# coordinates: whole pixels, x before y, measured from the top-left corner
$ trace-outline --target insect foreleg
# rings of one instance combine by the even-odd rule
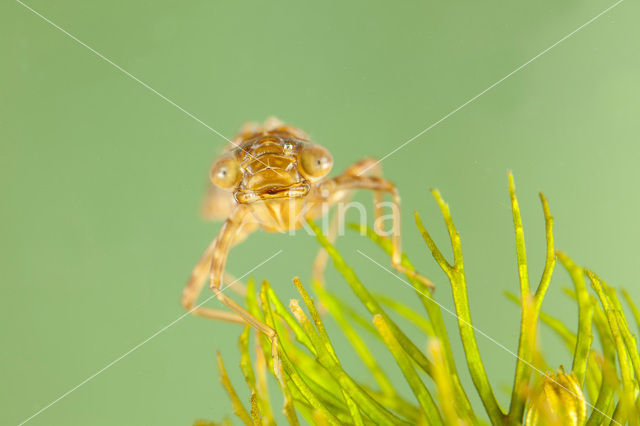
[[[392,210],[392,217],[393,223],[391,235],[392,249],[392,265],[398,271],[418,280],[428,287],[433,289],[434,285],[429,279],[419,274],[404,267],[401,263],[402,256],[401,243],[400,197],[394,183],[381,178],[368,176],[353,176],[343,175],[333,179],[336,191],[344,191],[358,189],[366,189],[378,192],[385,192],[391,194],[392,202],[395,206]]]

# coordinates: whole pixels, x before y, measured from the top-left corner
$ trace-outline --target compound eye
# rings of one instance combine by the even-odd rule
[[[238,183],[241,177],[240,169],[238,163],[233,157],[226,156],[217,160],[212,166],[210,174],[211,181],[217,186],[224,189],[231,189]]]
[[[300,158],[301,172],[308,178],[313,180],[321,178],[328,174],[333,165],[333,159],[328,150],[321,146],[317,145],[315,145],[304,148],[300,154]]]

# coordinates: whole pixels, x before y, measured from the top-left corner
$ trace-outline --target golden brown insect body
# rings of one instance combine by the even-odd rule
[[[252,217],[260,227],[268,231],[284,232],[301,226],[308,215],[303,215],[305,209],[325,200],[319,189],[322,177],[329,172],[332,162],[330,154],[322,148],[311,144],[308,140],[302,139],[300,134],[293,134],[284,127],[278,131],[262,132],[244,141],[216,162],[211,170],[213,174],[220,173],[220,163],[226,166],[229,158],[239,170],[231,172],[239,174],[232,189],[234,201],[249,208]],[[319,166],[320,170],[305,171],[301,157],[310,152],[316,155],[318,161],[310,166]]]
[[[367,189],[373,191],[376,203],[376,216],[380,216],[379,202],[383,193],[390,193],[394,204],[392,240],[393,246],[392,264],[397,270],[411,275],[430,285],[427,279],[401,266],[399,197],[394,185],[380,177],[379,163],[374,159],[368,158],[354,164],[337,177],[327,178],[333,164],[332,156],[325,148],[312,143],[304,132],[272,118],[262,126],[251,124],[245,125],[230,147],[213,163],[210,175],[212,184],[207,194],[204,207],[205,216],[212,219],[226,219],[217,237],[209,246],[194,269],[183,293],[182,302],[184,308],[200,316],[251,325],[271,338],[276,353],[277,337],[271,328],[254,317],[220,290],[227,256],[232,245],[242,240],[251,232],[259,227],[271,232],[284,232],[301,227],[307,219],[312,219],[326,213],[328,207],[348,198],[350,192],[356,189]],[[194,308],[194,304],[206,280],[208,273],[210,287],[219,300],[230,308],[234,313],[199,306]],[[327,254],[321,250],[314,265],[314,278],[321,281]],[[336,229],[333,225],[330,239],[335,239]],[[362,176],[370,170],[374,176]]]

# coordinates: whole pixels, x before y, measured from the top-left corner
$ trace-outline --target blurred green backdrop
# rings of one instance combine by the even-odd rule
[[[0,424],[18,424],[183,314],[178,299],[188,273],[219,227],[197,216],[210,162],[226,142],[13,0],[0,4],[2,63],[0,70],[0,334]],[[603,0],[516,2],[326,2],[208,1],[180,2],[121,1],[99,2],[30,0],[30,6],[230,138],[243,122],[275,115],[304,129],[334,153],[337,171],[365,156],[381,157],[613,4]],[[426,189],[437,186],[451,205],[465,249],[472,311],[476,326],[515,351],[519,320],[516,308],[502,297],[503,289],[517,290],[513,233],[506,189],[506,170],[514,170],[524,218],[533,280],[541,273],[543,257],[543,222],[536,192],[544,189],[556,220],[556,245],[615,285],[626,286],[637,299],[639,212],[640,56],[637,52],[639,3],[627,0],[383,162],[386,175],[398,185],[403,198],[404,248],[423,272],[438,282],[437,300],[451,308],[448,286],[411,223],[415,208],[444,247],[448,247],[442,220]],[[242,383],[234,360],[239,327],[187,316],[31,420],[32,425],[190,424],[196,417],[219,419],[232,412],[214,370],[215,349],[222,351],[236,384]],[[285,299],[293,295],[290,278],[297,274],[307,281],[317,246],[304,232],[294,237],[259,233],[232,251],[228,270],[239,276],[281,248],[285,252],[251,275],[270,280]],[[372,243],[349,233],[337,245],[370,288],[390,292],[417,308],[412,292],[355,252],[355,247],[388,263]],[[515,358],[481,336],[478,341],[501,402],[508,401],[501,389],[511,381]],[[570,280],[559,268],[544,307],[574,325],[577,314],[558,290]],[[552,365],[566,363],[571,357],[543,330],[547,354]],[[347,296],[347,286],[330,267],[328,285]],[[349,347],[336,336],[340,355],[349,362]],[[347,366],[356,374],[365,374],[355,362]],[[451,334],[457,335],[454,319],[448,318]],[[393,360],[381,355],[393,370]]]

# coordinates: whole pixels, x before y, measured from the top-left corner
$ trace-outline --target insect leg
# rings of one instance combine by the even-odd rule
[[[312,273],[313,280],[324,286],[324,271],[325,271],[328,259],[328,253],[321,246],[313,262]],[[335,242],[338,232],[340,222],[344,220],[344,210],[338,209],[332,215],[327,236],[327,238],[331,243]],[[343,201],[348,203],[351,197],[349,194]]]
[[[379,162],[374,158],[369,157],[361,160],[351,165],[344,171],[343,176],[359,176],[367,172],[377,177],[382,177],[381,168]],[[322,248],[320,248],[313,263],[313,279],[324,286],[324,273],[328,260],[328,253]],[[331,243],[335,242],[338,233],[339,225],[344,219],[345,209],[338,209],[333,215],[330,222],[327,238]],[[374,225],[379,221],[376,220],[382,216],[382,209],[381,205],[382,199],[382,192],[377,190],[373,190],[374,206]],[[348,204],[352,196],[349,193],[346,197],[339,201]]]
[[[186,285],[183,291],[181,302],[186,311],[191,311],[195,315],[216,320],[221,320],[243,324],[247,324],[242,318],[235,314],[223,311],[200,306],[195,308],[196,302],[207,280],[207,274],[210,272],[212,260],[217,241],[216,238],[207,248],[194,268]],[[224,284],[224,288],[229,288],[242,296],[246,296],[246,286],[230,274],[225,272],[223,279]],[[257,226],[253,221],[245,221],[235,235],[231,244],[234,245],[244,240],[246,236],[255,230]]]
[[[182,294],[181,303],[185,310],[189,311],[195,315],[207,318],[242,324],[246,323],[241,317],[233,313],[214,309],[202,306],[194,307],[197,299],[206,281],[207,274],[210,269],[212,258],[216,243],[215,239],[207,248],[194,268],[186,285]]]
[[[247,214],[248,209],[239,206],[234,212],[224,223],[215,242],[213,249],[211,266],[210,271],[210,288],[219,300],[233,311],[237,316],[260,332],[264,334],[271,340],[272,346],[272,353],[274,372],[280,380],[281,375],[281,366],[278,351],[279,344],[275,330],[255,317],[239,304],[225,294],[221,288],[227,257],[237,232],[241,229],[243,220]]]
[[[401,222],[400,213],[400,200],[398,192],[395,186],[392,182],[378,177],[366,176],[358,176],[342,175],[333,179],[336,192],[342,190],[365,189],[391,194],[394,207],[392,214],[393,228],[391,237],[392,245],[392,264],[394,268],[400,272],[418,280],[428,287],[433,289],[434,285],[429,279],[419,274],[404,267],[401,263],[402,254],[401,245],[401,233],[400,226]]]
[[[377,159],[370,157],[361,160],[348,167],[343,175],[360,176],[367,174],[378,178],[382,178],[382,171],[380,162]],[[377,190],[373,190],[374,208],[374,226],[378,218],[382,217],[382,205],[381,207],[383,191]],[[376,229],[377,232],[380,231]]]

